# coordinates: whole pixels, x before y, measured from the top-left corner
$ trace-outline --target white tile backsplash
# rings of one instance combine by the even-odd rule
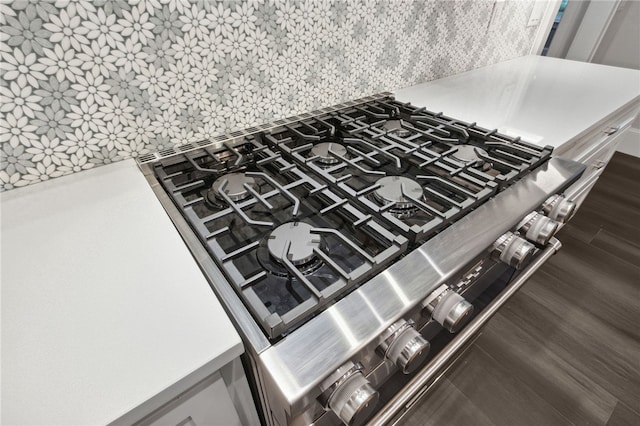
[[[0,3],[0,67],[1,71],[0,104],[0,185],[7,190],[227,132],[383,91],[389,91],[528,54],[538,28],[526,26],[534,1],[511,1],[504,3],[489,30],[494,1],[322,0],[298,1],[270,0],[231,1],[145,0],[16,0]]]

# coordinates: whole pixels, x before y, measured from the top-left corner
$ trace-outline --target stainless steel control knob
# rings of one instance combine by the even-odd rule
[[[542,208],[543,212],[551,219],[564,223],[571,219],[575,213],[576,209],[576,204],[572,201],[568,200],[562,196],[557,194],[550,197],[543,203]]]
[[[547,244],[550,239],[557,231],[559,226],[558,222],[543,215],[537,212],[532,212],[524,218],[518,226],[518,229],[525,237],[529,241],[543,245]]]
[[[496,241],[493,246],[501,261],[517,269],[521,267],[524,262],[534,253],[535,247],[530,243],[511,232],[507,232],[500,237]]]
[[[455,333],[461,329],[471,317],[474,308],[473,305],[466,300],[459,294],[449,287],[444,285],[431,294],[422,304],[425,312],[431,315],[434,320],[451,333]]]
[[[381,354],[393,362],[405,374],[410,374],[418,368],[428,356],[430,345],[414,327],[412,321],[400,320],[390,326],[383,335],[383,340],[378,349]]]
[[[320,397],[320,401],[326,408],[334,412],[346,425],[355,426],[363,424],[374,412],[379,396],[378,392],[374,389],[362,373],[362,365],[349,362],[338,369],[320,386],[323,391]]]
[[[333,393],[329,400],[329,406],[334,413],[347,425],[361,425],[373,414],[379,395],[377,391],[371,386],[360,371],[350,377],[340,386]]]

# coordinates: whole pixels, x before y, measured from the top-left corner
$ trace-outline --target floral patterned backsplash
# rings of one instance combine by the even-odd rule
[[[487,25],[494,10],[494,1],[325,0],[259,0],[235,1],[189,0],[0,0],[0,186],[7,190],[194,141],[239,128],[244,128],[382,91],[389,91],[527,54],[533,43],[537,28],[525,26],[534,1],[514,1],[503,3],[494,30]]]

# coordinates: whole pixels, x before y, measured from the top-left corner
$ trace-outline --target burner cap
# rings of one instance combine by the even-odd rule
[[[387,132],[392,133],[400,137],[406,137],[411,135],[411,132],[407,129],[402,127],[402,120],[396,119],[391,119],[393,120],[388,120],[383,124],[382,128],[386,130]]]
[[[472,166],[482,165],[485,161],[480,157],[484,156],[488,156],[488,153],[483,149],[473,145],[466,144],[456,146],[457,151],[451,155],[452,158],[459,161]]]
[[[346,148],[342,144],[328,142],[325,142],[314,145],[310,152],[314,155],[318,157],[318,162],[325,164],[334,164],[339,162],[340,160],[328,152],[330,150],[334,152],[340,156],[346,156],[347,152]]]
[[[381,186],[374,191],[374,196],[381,204],[396,203],[394,208],[407,208],[413,206],[413,202],[406,198],[403,194],[403,192],[414,198],[418,199],[422,196],[423,192],[422,186],[417,182],[409,178],[398,176],[387,176],[380,179],[376,183]]]
[[[320,236],[316,234],[311,233],[312,226],[303,222],[288,222],[278,227],[272,231],[267,242],[268,250],[272,257],[281,262],[282,262],[283,256],[287,255],[288,259],[295,265],[304,264],[315,258],[314,248],[320,248]],[[288,255],[285,251],[289,245]]]
[[[223,190],[226,195],[233,201],[241,201],[251,196],[250,192],[243,186],[246,184],[252,188],[257,190],[257,186],[254,178],[250,177],[243,173],[229,173],[217,178],[212,185],[208,196],[214,195],[217,199],[224,199],[220,194],[220,189],[224,181],[227,182]]]

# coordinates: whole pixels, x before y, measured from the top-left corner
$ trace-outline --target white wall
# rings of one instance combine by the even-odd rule
[[[559,58],[565,58],[582,20],[589,4],[589,2],[576,1],[570,1],[566,7],[561,21],[556,31],[551,44],[547,53],[547,56]]]
[[[592,62],[602,64],[636,69],[640,69],[640,1],[622,1],[617,10],[594,55]],[[640,157],[640,115],[634,122],[631,129],[625,134],[618,146],[619,151]]]
[[[622,1],[614,15],[611,22],[600,43],[593,58],[592,62],[597,63],[628,68],[640,69],[640,2],[636,1]]]

